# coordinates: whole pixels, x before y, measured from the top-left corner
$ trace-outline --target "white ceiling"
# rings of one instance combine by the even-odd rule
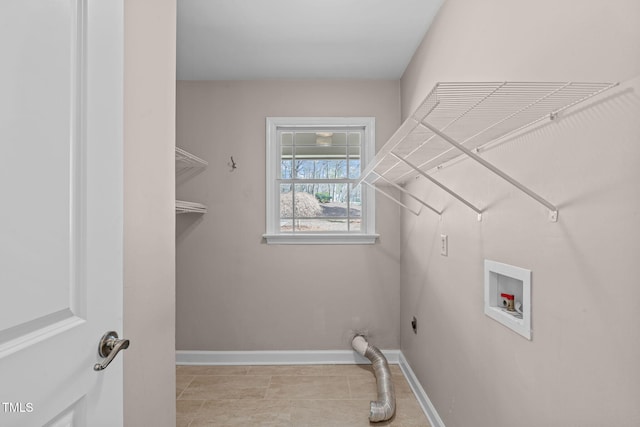
[[[315,79],[397,79],[401,77],[413,54],[423,38],[443,0],[178,0],[177,76],[180,80]]]

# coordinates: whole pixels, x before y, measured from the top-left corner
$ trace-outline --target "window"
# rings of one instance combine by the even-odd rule
[[[362,184],[355,186],[367,161],[374,156],[375,145],[374,118],[368,117],[342,118],[267,118],[267,220],[265,237],[268,243],[302,243],[317,244],[374,243],[377,236],[375,232],[375,195],[372,189]]]

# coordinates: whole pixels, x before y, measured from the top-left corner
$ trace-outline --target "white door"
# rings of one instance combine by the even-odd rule
[[[122,124],[123,10],[122,0],[0,0],[0,208],[0,426],[117,426],[122,424],[122,353],[103,371],[94,371],[94,365],[103,360],[97,353],[99,339],[106,331],[115,330],[122,336],[122,182]]]

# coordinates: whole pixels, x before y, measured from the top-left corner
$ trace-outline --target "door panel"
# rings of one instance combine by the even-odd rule
[[[106,330],[122,330],[122,2],[110,0],[3,0],[0,4],[0,47],[5,59],[0,70],[0,132],[0,191],[4,200],[0,212],[0,412],[0,426],[42,425],[115,426],[122,424],[122,355],[103,372],[93,372],[93,365],[102,359],[97,354],[98,341]]]
[[[78,200],[69,178],[78,175],[73,160],[79,148],[73,130],[80,125],[75,101],[80,83],[77,78],[70,78],[80,66],[74,52],[79,41],[76,22],[78,11],[69,1],[60,2],[42,0],[15,4],[13,13],[2,15],[1,38],[10,42],[16,50],[8,67],[0,71],[9,96],[2,103],[0,115],[6,123],[2,130],[3,152],[0,158],[0,180],[3,184],[3,196],[12,208],[0,211],[0,220],[6,229],[3,235],[0,257],[8,262],[8,269],[2,269],[0,281],[13,284],[3,294],[6,302],[10,302],[0,313],[0,336],[12,328],[19,328],[21,332],[36,329],[71,315],[70,295],[76,270],[74,236],[77,232],[71,228],[70,217]],[[47,28],[47,31],[34,31],[34,28]],[[40,175],[39,171],[46,172],[46,178]],[[27,15],[34,16],[30,23]]]

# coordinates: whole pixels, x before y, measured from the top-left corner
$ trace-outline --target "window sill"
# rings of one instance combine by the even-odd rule
[[[291,234],[264,234],[263,236],[267,244],[280,244],[303,245],[319,245],[323,244],[330,245],[336,245],[355,244],[360,245],[371,244],[375,244],[379,236],[378,234],[310,234],[296,233],[295,235]]]

